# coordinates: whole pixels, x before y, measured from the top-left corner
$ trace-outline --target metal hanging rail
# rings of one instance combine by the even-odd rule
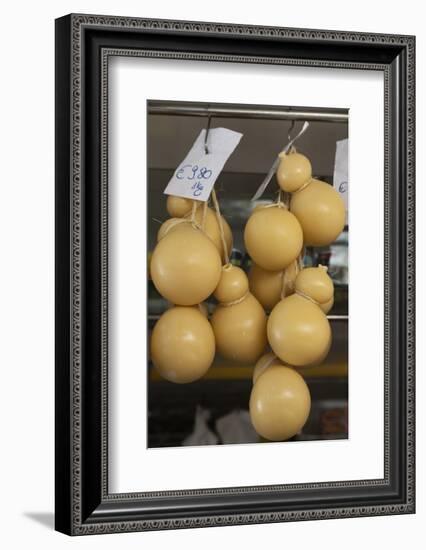
[[[164,101],[154,101],[152,100],[148,102],[148,113],[151,115],[164,115],[187,116],[230,118],[249,118],[278,120],[301,121],[342,122],[347,122],[349,114],[347,109],[327,108],[322,108],[318,109],[307,107],[298,108],[283,106],[278,107],[261,105],[257,106],[253,105],[247,106],[243,105],[231,106],[224,104],[215,104],[182,102]]]

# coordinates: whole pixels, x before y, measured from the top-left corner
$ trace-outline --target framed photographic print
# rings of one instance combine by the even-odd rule
[[[56,530],[72,535],[413,513],[414,502],[414,105],[415,39],[405,36],[72,14],[56,20]]]

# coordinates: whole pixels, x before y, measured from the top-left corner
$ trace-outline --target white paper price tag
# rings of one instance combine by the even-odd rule
[[[336,146],[335,165],[334,169],[333,186],[339,193],[345,203],[346,213],[348,210],[348,184],[349,186],[348,177],[348,139],[337,141]]]
[[[214,184],[229,157],[237,146],[243,134],[224,128],[216,128],[209,131],[207,145],[208,153],[205,152],[205,139],[206,129],[202,130],[188,154],[178,167],[175,172],[164,191],[165,194],[171,195],[203,201],[207,201],[209,197]]]

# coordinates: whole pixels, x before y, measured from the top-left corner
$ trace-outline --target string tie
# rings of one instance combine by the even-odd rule
[[[318,306],[320,306],[320,302],[317,301],[312,298],[306,294],[299,290],[296,290],[295,293],[296,294],[306,299],[314,304]]]
[[[307,180],[300,188],[293,192],[293,194],[295,194],[299,193],[304,190],[304,189],[310,185],[314,178],[311,178]]]
[[[229,302],[223,302],[219,303],[219,306],[224,307],[228,307],[236,305],[242,303],[247,297],[250,293],[248,290],[242,297],[233,301]]]

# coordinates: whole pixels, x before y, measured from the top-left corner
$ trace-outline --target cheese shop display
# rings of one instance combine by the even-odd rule
[[[347,272],[347,212],[339,193],[332,184],[335,142],[347,137],[347,122],[308,121],[292,139],[293,124],[287,120],[273,121],[260,117],[244,118],[244,105],[236,109],[242,119],[224,116],[216,126],[201,117],[179,114],[150,115],[151,132],[148,198],[148,239],[149,243],[148,294],[149,357],[148,386],[148,447],[174,446],[190,441],[197,445],[226,443],[281,442],[297,439],[323,439],[321,424],[324,407],[337,407],[347,415],[347,283],[335,275]],[[215,156],[221,148],[215,140],[216,130],[238,132],[243,136],[222,168],[217,168]],[[208,409],[203,426],[214,435],[197,439],[197,420],[204,409]],[[227,414],[228,422],[246,421],[247,425],[229,427],[225,438],[218,430]],[[330,438],[347,437],[347,431],[334,434]],[[340,262],[338,272],[332,267],[335,258]],[[149,191],[155,184],[155,192],[152,199]],[[208,112],[214,112],[214,106],[207,105]],[[178,144],[170,138],[179,135]]]

